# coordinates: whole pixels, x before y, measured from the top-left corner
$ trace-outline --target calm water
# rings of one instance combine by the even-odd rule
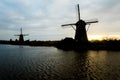
[[[53,47],[37,47],[19,46],[1,45],[0,46],[0,80],[120,80],[120,52],[108,51],[90,51],[82,52],[66,51],[59,50]]]

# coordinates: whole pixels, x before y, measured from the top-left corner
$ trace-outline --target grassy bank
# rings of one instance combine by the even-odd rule
[[[77,43],[74,39],[70,38],[66,38],[60,41],[25,41],[21,43],[22,42],[16,41],[10,41],[0,40],[0,44],[6,44],[17,45],[21,45],[36,46],[52,46],[56,47],[60,49],[67,50],[120,50],[120,40],[114,39],[110,39],[96,40],[89,41],[89,42],[84,44],[82,43]]]

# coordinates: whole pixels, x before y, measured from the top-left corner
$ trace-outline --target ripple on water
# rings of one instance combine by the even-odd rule
[[[120,80],[120,52],[104,51],[89,51],[78,53],[79,52],[69,51],[65,51],[59,50],[55,48],[51,47],[21,47],[15,46],[11,48],[10,46],[4,46],[4,49],[3,47],[1,48],[0,46],[0,51],[2,51],[0,54],[0,80]]]

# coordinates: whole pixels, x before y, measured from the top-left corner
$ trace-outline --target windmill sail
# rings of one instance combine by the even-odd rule
[[[92,20],[88,20],[86,22],[85,20],[86,24],[97,23],[98,23],[98,20],[96,19]]]
[[[65,24],[60,26],[67,26],[72,25],[76,25],[76,23],[73,23],[69,24]]]
[[[78,20],[80,20],[80,11],[79,4],[77,5],[78,13]]]

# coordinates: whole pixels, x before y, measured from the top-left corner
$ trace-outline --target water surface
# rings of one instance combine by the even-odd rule
[[[120,80],[120,52],[110,51],[90,51],[82,52],[68,51],[64,51],[57,49],[53,47],[38,47],[20,46],[2,45],[0,45],[0,80]]]

